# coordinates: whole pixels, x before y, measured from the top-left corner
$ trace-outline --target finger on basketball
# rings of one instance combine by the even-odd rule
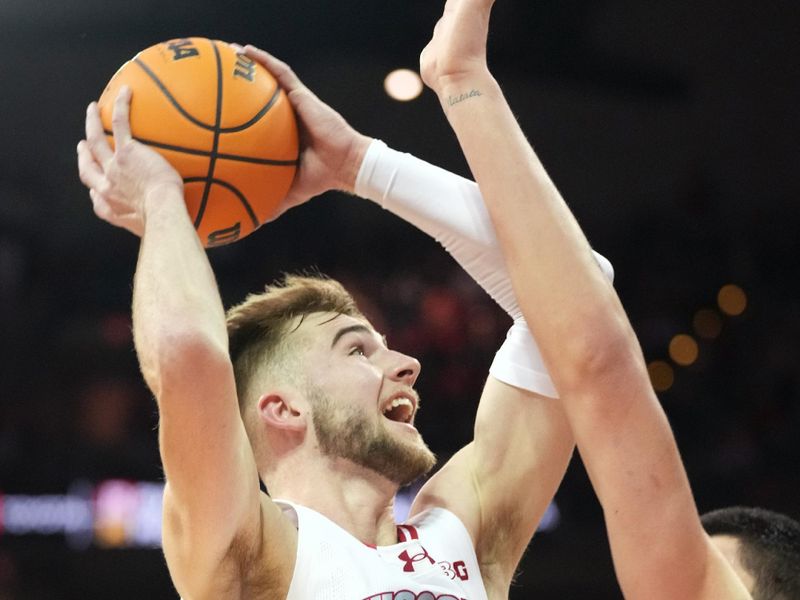
[[[244,54],[250,58],[258,62],[274,75],[281,86],[287,93],[304,86],[296,75],[288,65],[265,51],[248,44],[244,49]]]
[[[112,127],[115,146],[118,150],[131,140],[131,133],[129,117],[130,110],[131,90],[129,86],[123,85],[114,102],[112,118]]]
[[[87,146],[95,161],[103,167],[114,157],[105,135],[96,102],[92,102],[87,109],[85,128]]]

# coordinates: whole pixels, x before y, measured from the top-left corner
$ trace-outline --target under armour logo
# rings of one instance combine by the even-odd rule
[[[398,555],[398,558],[405,563],[403,570],[405,572],[415,572],[414,563],[420,561],[427,559],[431,565],[436,563],[424,547],[420,546],[419,547],[421,551],[411,557],[406,549]]]

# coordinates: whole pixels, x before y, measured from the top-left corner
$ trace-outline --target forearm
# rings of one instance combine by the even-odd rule
[[[542,349],[552,375],[566,384],[569,373],[563,351],[573,348],[578,353],[582,344],[598,337],[631,335],[627,320],[611,285],[598,268],[589,244],[541,163],[522,133],[495,80],[486,72],[443,89],[440,95],[443,106],[480,188],[495,227],[516,294],[526,319]]]
[[[483,194],[494,223],[522,311],[540,343],[545,362],[562,399],[564,410],[606,516],[611,546],[623,590],[632,597],[676,597],[675,590],[696,590],[703,573],[704,541],[686,477],[669,425],[650,386],[639,345],[615,292],[595,267],[588,241],[519,128],[495,81],[488,74],[475,77],[443,92],[445,110]],[[661,580],[665,574],[685,563],[688,557],[696,557],[680,585]],[[647,526],[663,532],[663,542],[671,552],[642,551],[651,542]],[[447,99],[471,92],[480,92],[452,105]],[[660,596],[652,591],[662,583]]]
[[[398,152],[374,139],[363,157],[354,189],[358,195],[369,199],[433,237],[448,251],[459,264],[515,321],[491,368],[492,374],[505,383],[553,397],[557,396],[536,344],[522,316],[493,226],[477,184],[406,153]],[[613,269],[609,261],[595,252],[594,256],[608,279],[613,281]]]
[[[158,397],[163,373],[169,362],[187,346],[205,344],[215,351],[227,352],[227,336],[224,313],[212,270],[188,215],[180,190],[160,187],[145,200],[145,224],[134,282],[133,305],[133,320],[135,344],[145,379]]]
[[[378,140],[373,140],[366,152],[355,185],[355,193],[369,199],[423,231],[438,241],[468,273],[514,320],[522,316],[513,291],[494,228],[479,188],[475,182],[447,171],[411,155],[393,150]],[[608,279],[613,282],[613,268],[606,258],[594,251],[595,258]]]

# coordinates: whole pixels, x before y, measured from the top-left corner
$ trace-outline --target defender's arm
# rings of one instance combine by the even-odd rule
[[[593,483],[604,510],[615,564],[623,591],[630,598],[688,598],[749,597],[703,533],[672,433],[651,387],[638,344],[614,290],[595,268],[589,244],[520,130],[498,86],[486,67],[485,48],[491,0],[449,0],[432,42],[423,53],[423,76],[438,94],[492,215],[523,312],[536,335]]]

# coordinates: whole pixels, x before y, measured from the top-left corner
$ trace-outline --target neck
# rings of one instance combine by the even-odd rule
[[[272,497],[292,501],[319,512],[363,542],[375,545],[389,545],[397,542],[394,514],[394,498],[399,486],[375,472],[344,459],[328,457],[321,459],[317,457],[311,461],[304,461],[302,465],[285,463],[274,469],[265,477]]]

